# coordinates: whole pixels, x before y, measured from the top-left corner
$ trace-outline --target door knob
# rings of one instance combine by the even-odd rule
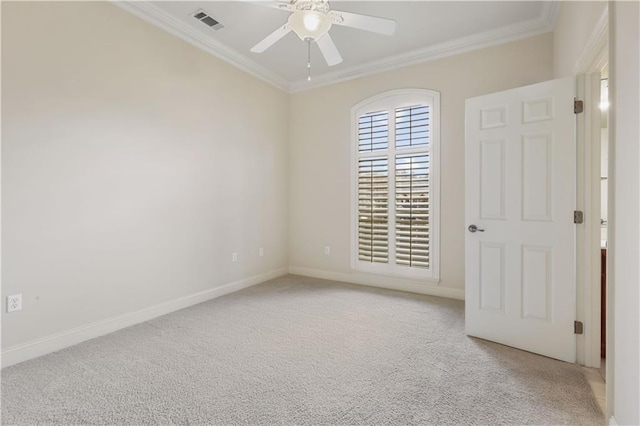
[[[474,224],[473,224],[468,227],[469,232],[473,233],[478,232],[482,232],[486,231],[484,229],[480,229]]]

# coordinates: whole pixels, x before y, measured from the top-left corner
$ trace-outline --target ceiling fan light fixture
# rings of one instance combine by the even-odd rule
[[[302,40],[310,39],[314,41],[318,39],[328,32],[331,26],[331,18],[326,14],[310,10],[299,10],[291,14],[288,20],[288,25],[298,36]]]
[[[321,20],[317,13],[305,13],[303,17],[303,23],[305,28],[309,31],[314,32],[312,31],[317,31],[318,27],[320,26]]]

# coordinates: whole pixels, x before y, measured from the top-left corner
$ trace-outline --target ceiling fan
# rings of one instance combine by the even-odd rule
[[[287,22],[253,47],[251,51],[255,53],[262,53],[291,31],[295,32],[301,40],[306,41],[309,47],[312,41],[317,44],[329,67],[341,63],[343,59],[328,32],[332,25],[339,25],[391,36],[394,32],[396,24],[394,20],[341,11],[330,9],[328,0],[287,0],[285,1],[260,1],[259,4],[291,12]]]

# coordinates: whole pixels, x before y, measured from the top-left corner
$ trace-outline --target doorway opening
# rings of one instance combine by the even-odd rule
[[[607,263],[608,221],[608,177],[609,143],[608,139],[609,131],[609,104],[608,91],[609,83],[607,66],[602,73],[600,89],[600,102],[599,106],[600,112],[600,178],[601,182],[600,189],[600,229],[601,265],[601,303],[601,318],[600,355],[601,359],[599,371],[604,381],[606,381],[606,370],[605,366],[606,352],[606,305],[607,271],[606,267]]]

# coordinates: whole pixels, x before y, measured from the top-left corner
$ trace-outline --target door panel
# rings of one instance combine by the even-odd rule
[[[575,361],[575,339],[573,324],[575,318],[574,237],[573,211],[575,203],[575,118],[573,113],[574,79],[560,79],[470,99],[466,102],[466,226],[477,225],[478,232],[466,231],[466,330],[467,334],[571,362]]]
[[[504,276],[505,266],[504,262],[505,256],[505,248],[504,244],[488,243],[480,243],[480,309],[504,314],[504,298],[505,300],[504,287],[505,278]]]
[[[480,150],[480,204],[480,217],[484,219],[505,219],[505,204],[506,200],[505,187],[505,180],[506,176],[505,165],[505,147],[506,143],[505,139],[497,139],[495,140],[485,140],[481,141]]]

